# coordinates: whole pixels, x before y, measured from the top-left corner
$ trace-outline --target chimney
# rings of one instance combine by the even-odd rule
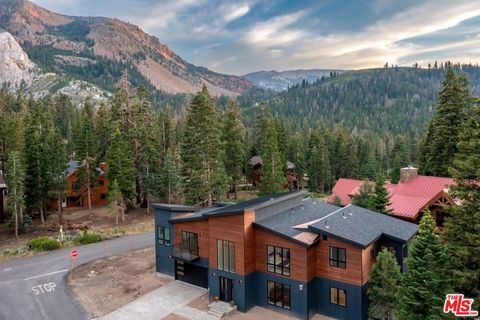
[[[419,175],[418,174],[418,168],[417,168],[410,166],[409,167],[401,168],[400,171],[400,183],[405,183]]]
[[[102,171],[107,171],[108,167],[107,163],[103,162],[102,161],[99,165],[100,169],[104,170]]]

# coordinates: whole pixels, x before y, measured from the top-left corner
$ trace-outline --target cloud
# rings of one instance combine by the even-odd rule
[[[229,12],[224,16],[224,20],[225,22],[229,22],[235,20],[244,16],[250,12],[250,7],[248,4],[244,4],[235,8],[229,8]]]
[[[258,23],[255,25],[247,33],[245,38],[246,42],[252,44],[260,46],[275,46],[290,43],[304,36],[305,34],[304,30],[294,29],[287,29],[287,27],[298,21],[301,17],[305,15],[305,11],[299,11],[273,18],[264,22]]]
[[[243,0],[103,0],[32,0],[51,10],[73,15],[99,15],[115,17],[138,25],[147,32],[156,36],[189,62],[209,67],[220,72],[240,74],[261,69],[354,68],[380,67],[385,63],[410,65],[414,62],[423,62],[446,59],[479,62],[480,7],[477,0],[401,0],[373,0],[367,3],[356,0],[335,1]]]

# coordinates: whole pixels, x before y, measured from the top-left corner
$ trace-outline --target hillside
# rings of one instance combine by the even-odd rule
[[[268,108],[271,112],[301,127],[305,122],[314,127],[319,125],[330,127],[342,125],[354,132],[366,130],[383,134],[390,133],[422,132],[431,118],[435,107],[437,94],[444,78],[444,69],[391,68],[389,69],[372,69],[346,72],[335,77],[311,84],[297,85],[284,92],[274,94],[257,90],[251,91],[238,98],[245,110],[248,118],[252,120],[255,109],[251,107],[260,101],[266,100]],[[461,68],[470,80],[470,84],[473,95],[480,96],[480,68],[466,65]],[[456,66],[456,73],[461,72],[460,67]]]
[[[314,69],[310,70],[306,70],[270,71],[260,71],[247,74],[242,77],[246,78],[262,88],[277,91],[283,91],[295,85],[302,83],[304,80],[310,83],[312,83],[322,78],[329,77],[334,73],[342,73],[342,70],[326,69]]]
[[[123,70],[128,69],[132,85],[147,83],[152,89],[171,94],[197,92],[204,83],[213,94],[234,96],[253,87],[251,82],[240,77],[221,74],[188,63],[156,38],[145,33],[136,26],[116,19],[97,17],[84,17],[66,16],[49,11],[25,0],[0,0],[0,28],[11,33],[35,63],[44,70],[69,75],[95,84],[106,90],[112,91]]]

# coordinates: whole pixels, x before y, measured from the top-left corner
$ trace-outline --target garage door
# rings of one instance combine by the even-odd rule
[[[203,267],[197,266],[187,262],[181,261],[176,261],[175,272],[175,279],[181,281],[189,283],[204,288],[208,288],[208,269]]]

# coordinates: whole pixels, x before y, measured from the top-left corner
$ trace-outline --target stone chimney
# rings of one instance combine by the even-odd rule
[[[400,183],[404,183],[418,176],[418,168],[417,168],[410,166],[409,167],[401,168],[400,171]]]

